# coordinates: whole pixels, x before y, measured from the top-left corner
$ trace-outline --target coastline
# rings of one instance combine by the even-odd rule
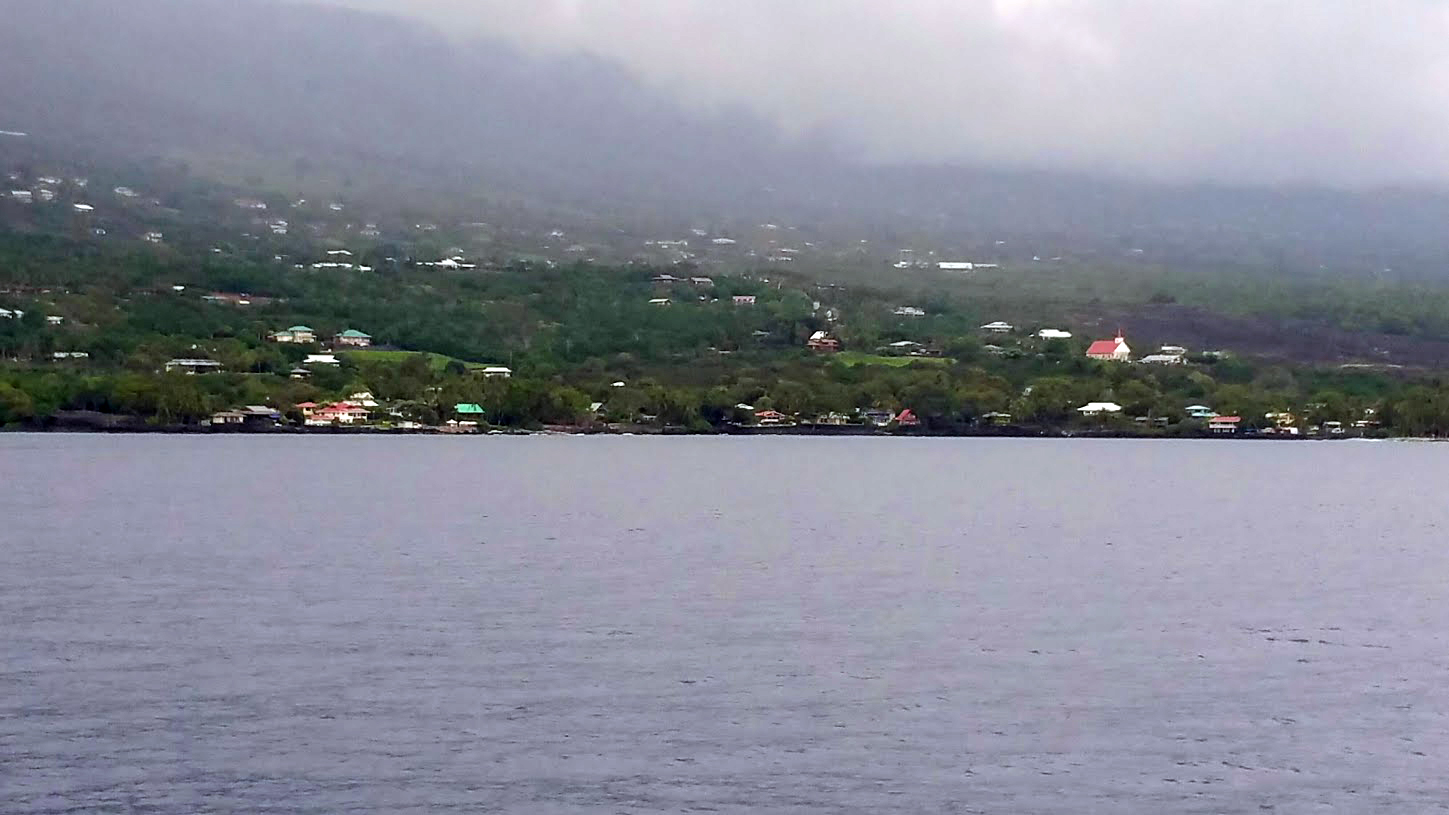
[[[887,438],[993,438],[1199,440],[1287,442],[1292,441],[1447,441],[1440,438],[1353,434],[1323,435],[1290,435],[1243,432],[1227,434],[1204,431],[1167,433],[1138,431],[1134,428],[1058,428],[1024,425],[935,429],[922,427],[886,428],[858,425],[819,425],[805,424],[763,427],[731,425],[701,430],[669,426],[617,424],[581,426],[546,426],[538,428],[492,428],[463,432],[436,427],[409,428],[333,426],[326,427],[286,425],[246,427],[199,424],[151,424],[133,417],[69,412],[42,422],[0,428],[0,432],[126,434],[280,436],[455,436],[459,437],[514,436],[764,436]]]

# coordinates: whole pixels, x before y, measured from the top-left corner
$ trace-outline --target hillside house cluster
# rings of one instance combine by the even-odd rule
[[[317,332],[309,326],[296,325],[267,335],[270,341],[285,344],[315,344],[318,340]],[[336,334],[330,339],[333,347],[357,348],[369,348],[373,343],[372,336],[361,331],[350,328]]]
[[[371,413],[371,409],[377,407],[377,403],[368,392],[354,394],[346,400],[324,404],[305,402],[297,405],[306,426],[315,427],[340,426],[355,426],[368,423]]]

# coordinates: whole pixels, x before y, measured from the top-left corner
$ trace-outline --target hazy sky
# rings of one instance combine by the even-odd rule
[[[1449,2],[1428,0],[320,0],[426,18],[458,34],[487,33],[542,50],[586,52],[619,61],[645,80],[696,106],[744,105],[795,133],[824,129],[878,158],[947,160],[1232,181],[1308,180],[1341,183],[1449,180]]]

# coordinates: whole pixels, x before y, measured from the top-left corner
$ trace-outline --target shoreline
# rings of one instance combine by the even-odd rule
[[[1365,440],[1372,441],[1449,441],[1443,438],[1353,434],[1325,435],[1301,435],[1242,433],[1225,434],[1206,432],[1158,433],[1139,432],[1129,429],[1070,429],[1024,426],[936,429],[922,428],[890,429],[850,425],[802,425],[767,427],[729,426],[704,430],[646,425],[552,426],[531,429],[515,428],[493,428],[467,432],[451,431],[443,428],[327,427],[278,426],[250,428],[208,425],[151,425],[125,417],[63,416],[47,422],[0,428],[0,433],[261,436],[433,436],[456,437],[534,436],[679,436],[907,438],[1005,438],[1076,439],[1205,440],[1276,442]]]

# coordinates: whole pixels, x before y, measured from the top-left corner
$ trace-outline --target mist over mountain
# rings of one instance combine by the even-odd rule
[[[841,240],[943,241],[962,246],[1026,243],[1051,249],[1115,252],[1142,249],[1182,263],[1248,262],[1272,267],[1332,265],[1371,271],[1392,267],[1433,275],[1448,247],[1449,197],[1433,189],[1367,190],[1136,182],[1057,172],[863,161],[840,149],[828,130],[789,134],[744,109],[693,106],[599,55],[528,51],[496,39],[445,36],[424,22],[382,14],[264,0],[70,0],[0,0],[0,129],[17,130],[58,149],[118,157],[152,156],[187,161],[198,173],[229,172],[292,188],[339,179],[355,189],[462,202],[479,198],[546,204],[606,221],[619,213],[645,213],[664,223],[786,223],[807,225]]]

